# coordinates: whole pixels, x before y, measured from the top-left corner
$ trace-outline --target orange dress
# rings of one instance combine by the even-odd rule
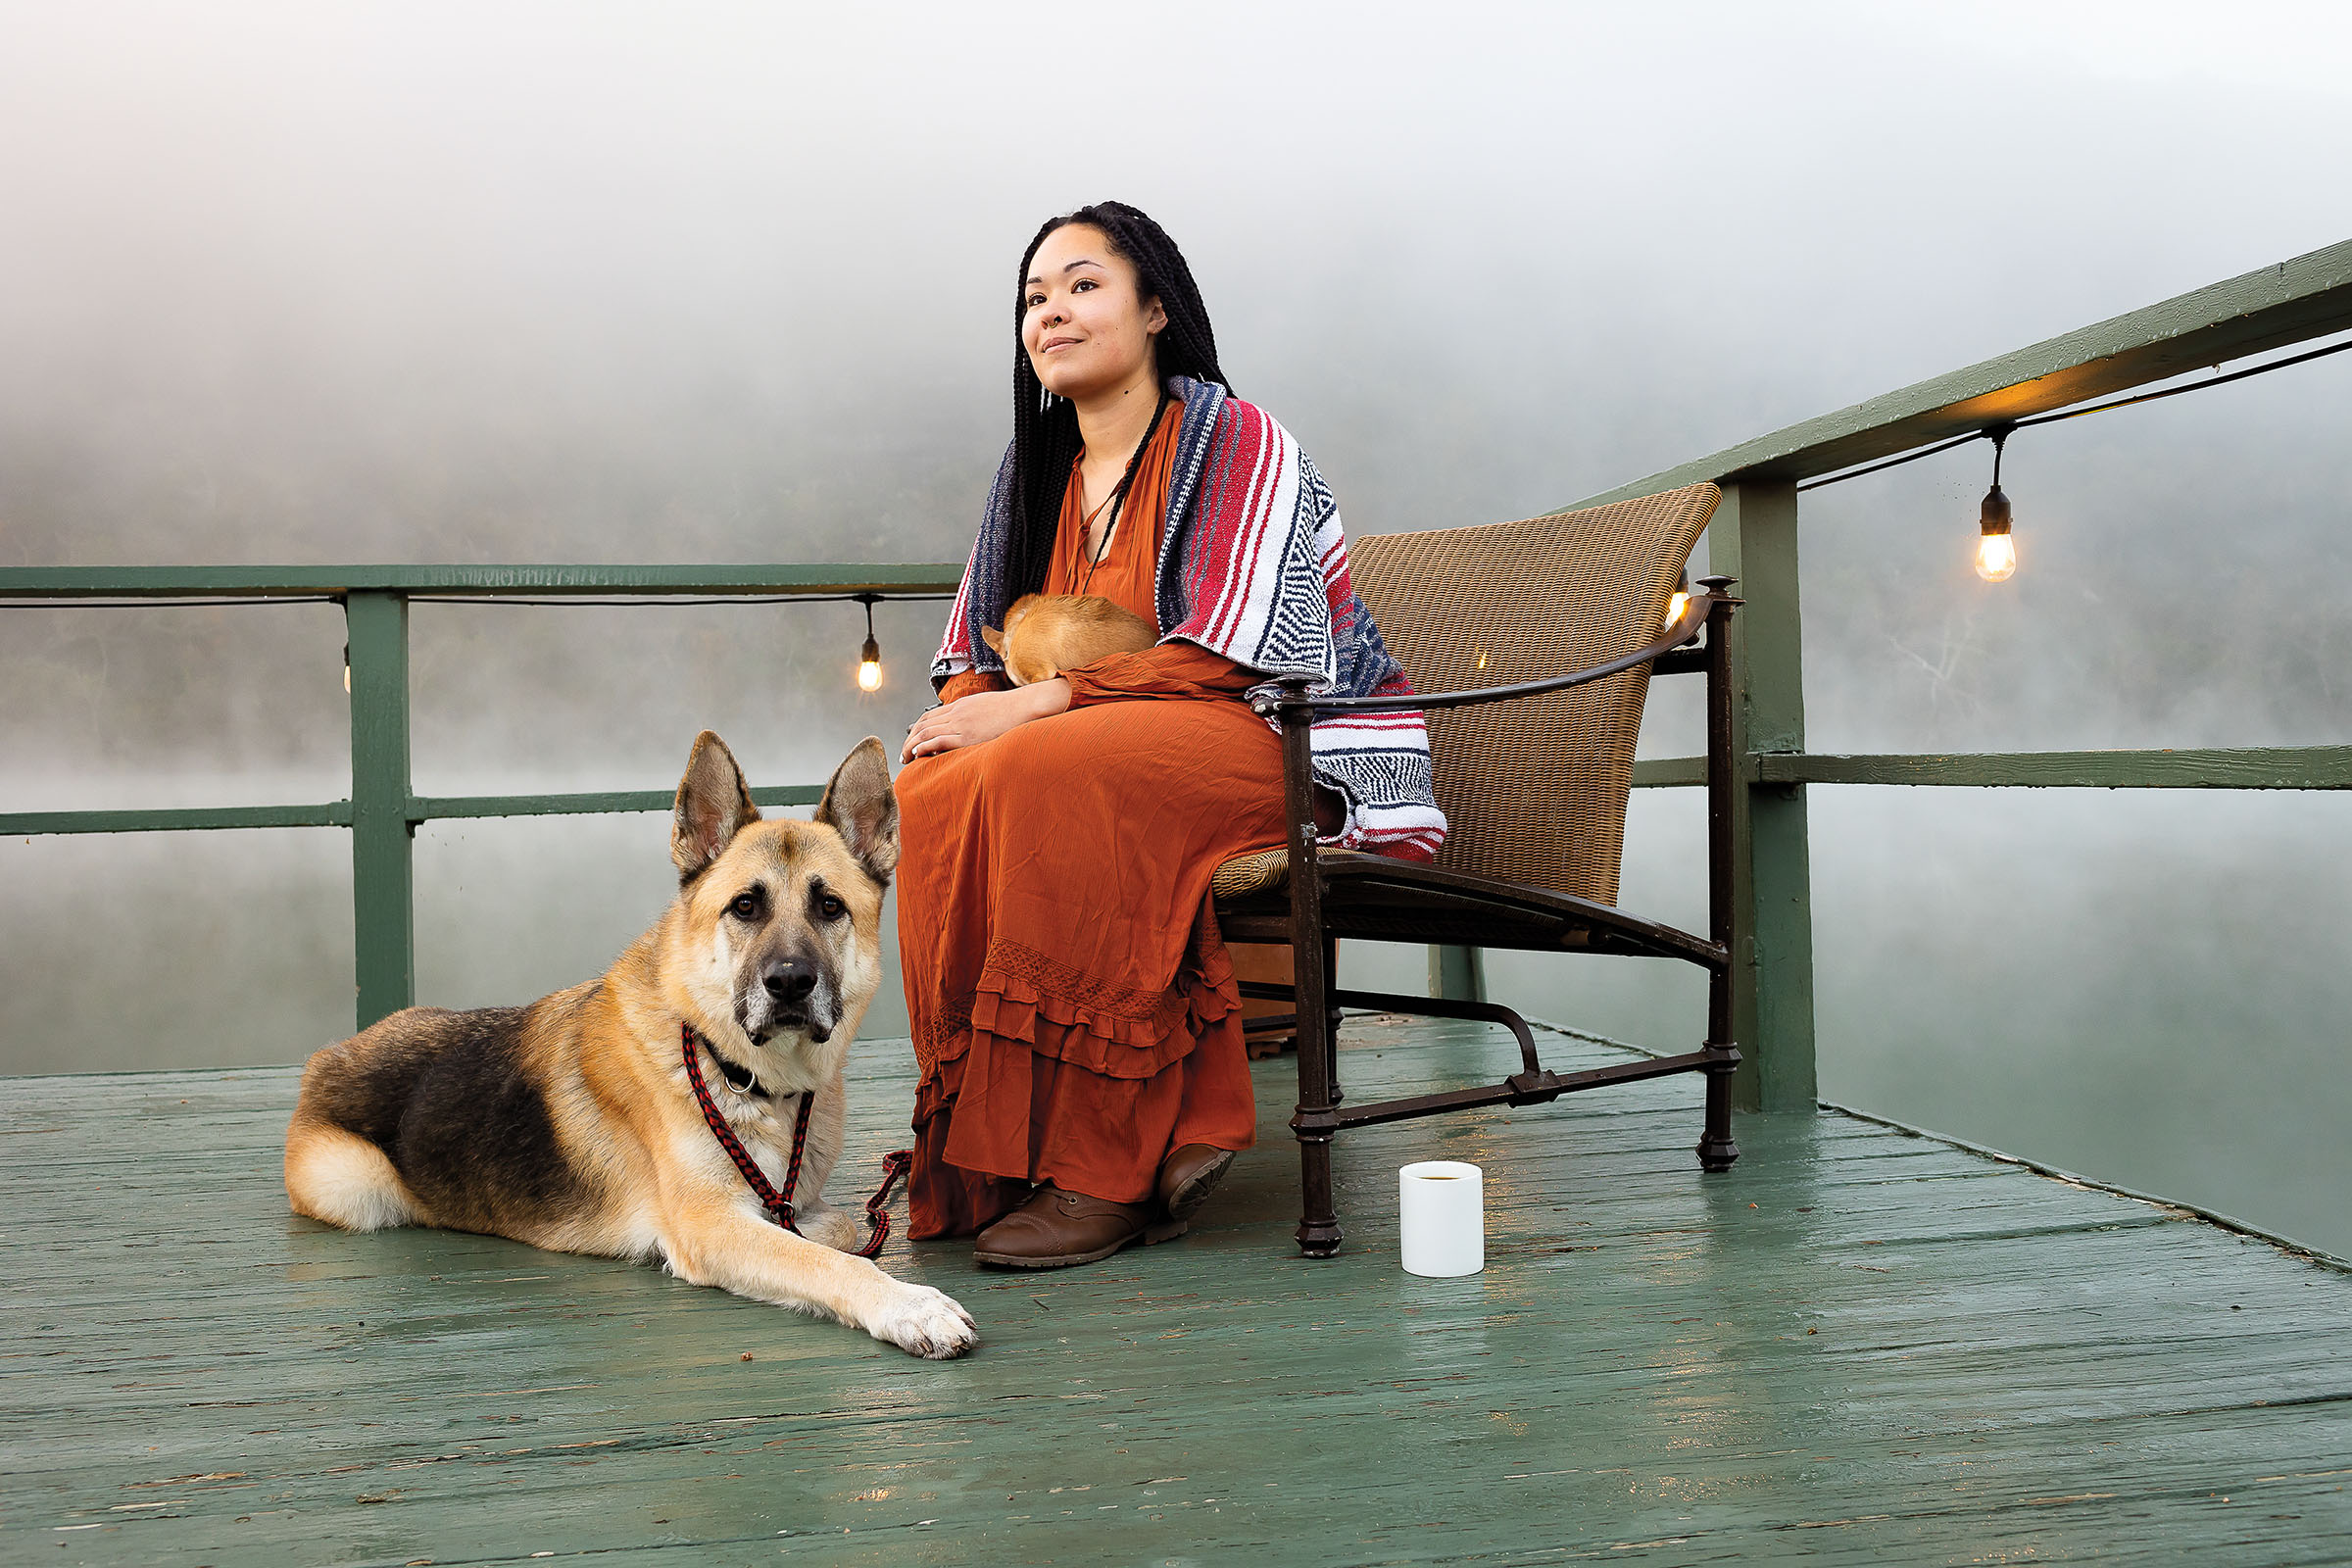
[[[1284,842],[1279,740],[1238,697],[1260,677],[1193,644],[1168,644],[1068,671],[1072,708],[980,744],[909,762],[898,777],[904,856],[897,877],[901,955],[918,1067],[909,1234],[918,1239],[972,1234],[1025,1200],[1036,1181],[1122,1203],[1149,1200],[1166,1152],[1189,1143],[1241,1151],[1254,1142],[1254,1108],[1236,981],[1209,906],[1208,879],[1224,858]],[[1168,411],[1148,447],[1104,559],[1088,571],[1076,471],[1065,497],[1046,592],[1101,594],[1156,625],[1154,583],[1165,499],[1182,409]],[[1002,685],[1000,676],[965,673],[942,689],[947,700]]]

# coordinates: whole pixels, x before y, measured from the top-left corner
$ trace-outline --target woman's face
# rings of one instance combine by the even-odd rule
[[[1075,400],[1127,385],[1154,368],[1154,338],[1168,319],[1157,298],[1140,298],[1138,276],[1133,265],[1113,252],[1102,230],[1086,224],[1066,224],[1049,234],[1036,251],[1025,286],[1021,337],[1036,374],[1049,392]]]

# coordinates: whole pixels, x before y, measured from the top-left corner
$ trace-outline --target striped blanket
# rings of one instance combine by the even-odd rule
[[[1270,678],[1249,695],[1270,692],[1279,678],[1305,676],[1319,695],[1400,696],[1412,690],[1350,583],[1341,520],[1332,492],[1290,435],[1269,416],[1215,384],[1177,377],[1169,384],[1184,406],[1156,576],[1157,611],[1164,641],[1187,640]],[[1321,716],[1310,733],[1315,775],[1344,799],[1348,808],[1338,846],[1422,861],[1435,856],[1446,829],[1433,796],[1427,731],[1419,712]],[[991,492],[984,520],[932,669],[935,685],[965,669],[1001,670],[1001,661],[980,636],[980,627],[1001,625],[1008,598],[1004,577],[1013,519],[1009,451]]]

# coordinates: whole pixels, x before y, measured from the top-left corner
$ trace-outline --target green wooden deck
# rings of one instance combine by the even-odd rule
[[[1743,1118],[1739,1169],[1703,1181],[1694,1165],[1695,1082],[1649,1083],[1546,1108],[1362,1131],[1338,1145],[1348,1252],[1321,1265],[1294,1256],[1287,1059],[1258,1064],[1265,1146],[1245,1160],[1193,1238],[1039,1278],[978,1274],[958,1247],[892,1248],[885,1262],[964,1299],[986,1336],[970,1360],[923,1364],[858,1335],[619,1265],[440,1232],[346,1237],[285,1213],[276,1143],[295,1089],[291,1069],[7,1081],[0,1099],[0,1226],[10,1262],[0,1310],[0,1560],[12,1564],[473,1563],[593,1556],[598,1563],[1373,1563],[1725,1562],[1779,1555],[1843,1562],[2352,1561],[2352,1275],[2186,1216],[1833,1113]],[[1438,1152],[1488,1166],[1491,1265],[1480,1278],[1420,1282],[1395,1265],[1395,1166]],[[1355,1021],[1342,1070],[1358,1097],[1484,1072],[1508,1051],[1466,1026]],[[861,1045],[850,1175],[869,1172],[911,1093],[904,1044]],[[1554,1036],[1562,1059],[1597,1061],[1610,1048]]]

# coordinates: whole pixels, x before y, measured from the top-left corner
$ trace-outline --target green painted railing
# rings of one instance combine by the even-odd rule
[[[419,822],[451,818],[667,810],[674,795],[667,790],[515,796],[420,797],[412,793],[408,617],[411,599],[619,597],[636,600],[728,597],[937,596],[955,591],[962,568],[952,564],[676,565],[0,568],[0,599],[136,600],[331,598],[345,609],[350,683],[351,796],[345,801],[312,805],[0,814],[0,835],[317,826],[346,827],[352,834],[356,1011],[360,1028],[414,1003],[413,839]],[[760,788],[752,793],[761,807],[812,804],[821,785]]]
[[[1736,743],[1744,784],[1736,801],[1735,1033],[1745,1054],[1738,1097],[1750,1109],[1809,1109],[1816,1096],[1806,787],[1817,784],[2080,788],[2352,789],[2352,747],[1924,756],[1821,756],[1804,752],[1797,495],[1802,483],[1983,430],[2352,328],[2352,242],[2345,242],[1797,424],[1574,504],[1590,506],[1709,479],[1726,491],[1708,533],[1710,568],[1737,578],[1745,607],[1735,621]],[[353,788],[349,801],[301,806],[0,814],[0,832],[16,835],[319,825],[351,829],[360,1022],[367,1024],[413,1000],[412,838],[416,823],[437,818],[664,809],[668,791],[422,799],[410,792],[407,612],[412,597],[936,595],[954,590],[960,572],[954,564],[787,566],[451,566],[0,568],[0,599],[330,597],[345,605],[350,638]],[[1432,982],[1448,997],[1481,989],[1478,955],[1457,948],[1433,954]],[[1696,786],[1704,781],[1699,758],[1638,762],[1637,786]],[[762,806],[811,802],[814,786],[754,792]]]
[[[1816,1096],[1806,786],[1818,784],[1988,787],[2328,789],[2352,788],[2352,746],[2256,750],[2131,751],[1933,756],[1819,756],[1805,753],[1798,570],[1798,490],[1802,484],[1990,428],[2172,379],[2229,362],[2352,329],[2352,240],[2128,314],[1775,432],[1573,504],[1586,507],[1712,480],[1726,493],[1708,533],[1710,570],[1740,578],[1733,649],[1741,777],[1736,808],[1735,1034],[1747,1057],[1736,1090],[1744,1108],[1810,1108]],[[1695,786],[1704,781],[1701,759],[1671,759],[1637,763],[1637,786]]]

